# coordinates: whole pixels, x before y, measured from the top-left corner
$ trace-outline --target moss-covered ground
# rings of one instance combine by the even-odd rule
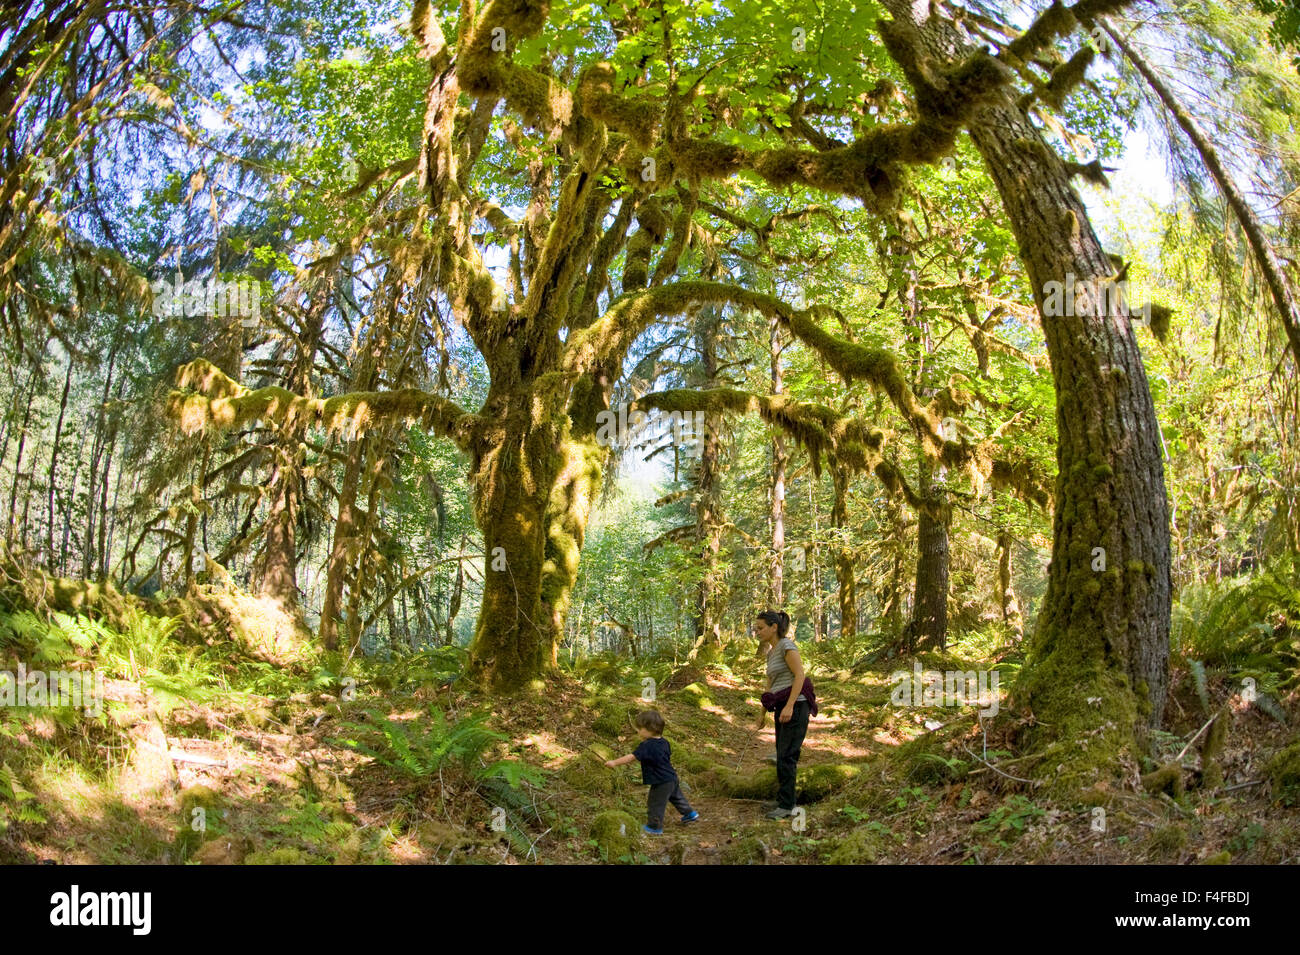
[[[853,667],[814,646],[808,648],[822,709],[810,726],[800,766],[801,817],[767,821],[760,805],[775,792],[773,717],[756,729],[760,665],[746,654],[712,666],[684,668],[681,661],[581,660],[517,697],[488,695],[461,680],[464,652],[447,647],[383,663],[305,651],[289,661],[269,662],[238,640],[206,642],[150,613],[123,616],[111,627],[71,615],[38,617],[10,613],[0,634],[0,670],[12,670],[19,660],[103,673],[106,703],[98,716],[71,709],[0,707],[0,862],[230,864],[607,863],[1282,863],[1300,856],[1295,693],[1280,701],[1286,723],[1241,699],[1227,680],[1201,685],[1175,667],[1167,726],[1144,763],[1099,776],[1094,785],[1062,792],[1044,755],[1016,751],[1018,717],[1005,701],[1020,651],[959,637],[944,655],[924,654],[916,661],[929,670],[1003,668],[1004,711],[997,720],[980,720],[974,707],[898,707],[891,702],[891,672],[912,669],[912,657]],[[663,837],[644,835],[645,795],[636,763],[610,770],[603,761],[630,751],[638,741],[631,717],[645,705],[662,711],[676,767],[701,821],[684,827],[670,807]],[[1213,733],[1212,772],[1199,767],[1207,698],[1224,721]],[[1149,787],[1141,783],[1172,764],[1178,781]]]

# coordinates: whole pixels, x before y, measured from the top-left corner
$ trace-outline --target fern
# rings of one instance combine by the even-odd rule
[[[455,722],[449,722],[440,708],[430,705],[431,724],[425,732],[375,713],[371,714],[373,724],[383,737],[383,744],[375,746],[353,740],[340,740],[342,744],[410,777],[420,779],[452,770],[474,783],[499,778],[512,788],[528,783],[540,782],[538,771],[516,760],[499,760],[485,767],[482,759],[492,746],[508,738],[486,727],[487,713],[471,714]]]
[[[1300,679],[1300,640],[1300,555],[1286,554],[1272,561],[1254,578],[1218,583],[1185,586],[1173,611],[1173,646],[1189,661],[1202,703],[1208,708],[1208,699],[1204,686],[1206,668],[1237,674],[1249,669],[1283,676],[1282,689]]]

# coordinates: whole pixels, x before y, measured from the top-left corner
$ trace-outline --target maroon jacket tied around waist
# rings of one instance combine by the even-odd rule
[[[761,697],[761,702],[765,710],[769,712],[774,712],[787,701],[794,686],[792,686],[776,692],[765,692]],[[810,706],[810,716],[817,716],[818,710],[815,692],[811,678],[805,675],[801,693],[806,699]]]

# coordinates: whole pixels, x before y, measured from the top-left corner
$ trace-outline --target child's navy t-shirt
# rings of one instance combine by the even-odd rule
[[[670,761],[670,744],[661,737],[651,737],[642,741],[632,754],[640,761],[642,772],[642,783],[651,785],[676,781],[677,777]]]

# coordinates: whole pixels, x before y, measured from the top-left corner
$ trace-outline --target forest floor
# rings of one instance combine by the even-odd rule
[[[644,707],[645,677],[636,663],[598,660],[562,670],[533,692],[513,698],[486,698],[447,675],[401,663],[363,665],[346,693],[307,664],[269,673],[278,694],[231,688],[178,691],[175,681],[108,679],[106,717],[90,722],[58,710],[8,710],[0,724],[0,862],[111,863],[725,863],[1282,863],[1300,860],[1300,810],[1297,806],[1296,694],[1282,701],[1286,723],[1238,700],[1227,683],[1210,683],[1208,697],[1228,714],[1221,786],[1197,789],[1196,732],[1204,723],[1205,701],[1186,674],[1175,671],[1163,762],[1185,750],[1187,789],[1150,795],[1134,780],[1080,801],[1050,799],[1038,783],[1018,778],[1016,755],[988,736],[974,708],[893,706],[891,673],[912,665],[909,657],[866,670],[815,670],[821,713],[811,721],[800,765],[801,815],[792,820],[765,820],[760,801],[775,795],[773,717],[757,730],[759,666],[750,659],[698,670],[657,663],[657,700],[677,770],[701,821],[682,826],[670,806],[663,837],[642,834],[646,799],[637,764],[609,770],[602,761],[635,748],[632,714]],[[960,646],[918,658],[924,667],[978,669],[985,650],[963,659]]]

